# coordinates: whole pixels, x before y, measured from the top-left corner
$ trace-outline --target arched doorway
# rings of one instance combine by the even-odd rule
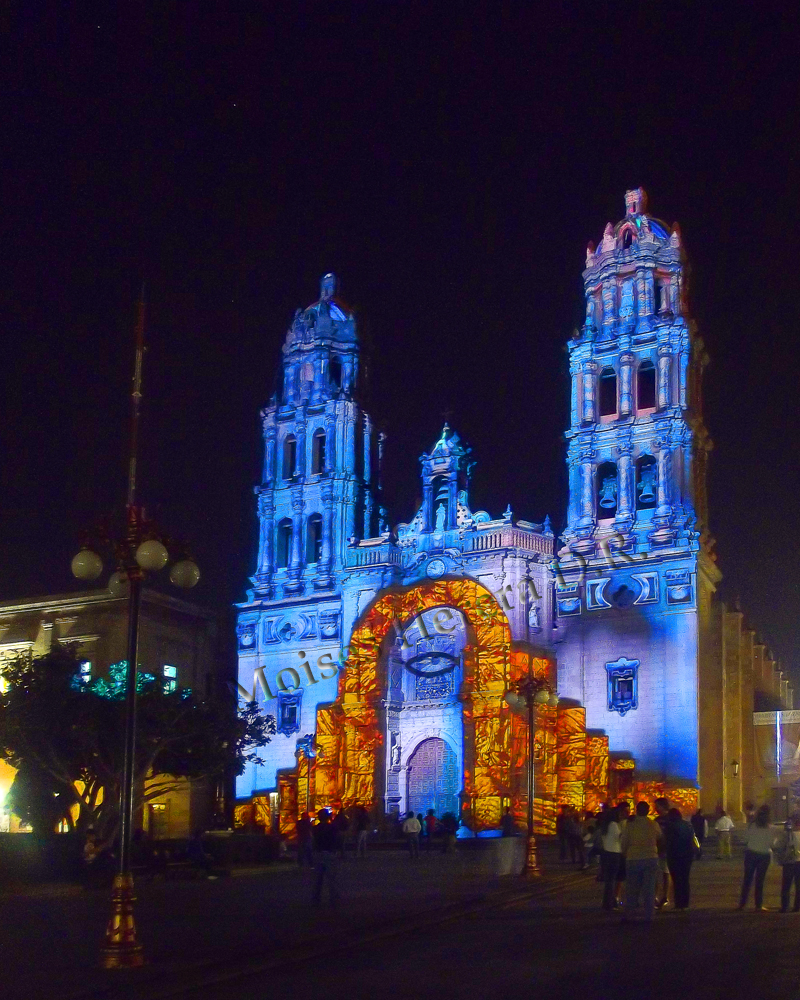
[[[458,799],[460,773],[455,752],[442,738],[432,737],[424,740],[419,744],[409,760],[408,769],[408,808],[416,813],[426,814],[428,809],[433,809],[437,817],[441,817],[445,812],[453,812],[457,817],[460,813]]]

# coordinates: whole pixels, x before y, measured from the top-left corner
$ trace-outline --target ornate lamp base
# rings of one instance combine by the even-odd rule
[[[112,892],[112,915],[107,926],[104,944],[101,950],[100,963],[103,968],[110,969],[139,967],[144,964],[143,948],[136,940],[136,931],[133,913],[133,904],[135,900],[132,875],[115,875]]]
[[[531,834],[527,837],[525,866],[522,875],[529,878],[537,878],[542,875],[542,871],[538,863],[538,860],[535,835]]]

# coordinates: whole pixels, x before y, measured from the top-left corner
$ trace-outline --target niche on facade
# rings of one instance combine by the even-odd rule
[[[342,380],[342,365],[340,360],[336,359],[331,359],[329,367],[329,374],[330,384],[333,389],[337,390],[341,388]]]
[[[312,439],[312,451],[311,470],[312,474],[320,474],[324,472],[326,460],[326,436],[325,431],[321,429],[317,429],[314,433]]]
[[[597,515],[598,521],[605,521],[616,517],[617,511],[618,480],[616,463],[611,462],[605,462],[598,467],[597,474]]]
[[[286,692],[278,692],[277,699],[277,720],[276,729],[280,733],[288,736],[299,731],[300,727],[301,704],[302,700],[302,688],[296,691]]]
[[[282,477],[285,480],[291,480],[295,474],[296,468],[296,440],[293,435],[289,435],[284,439],[283,448],[283,454]]]
[[[651,510],[656,507],[657,497],[657,461],[654,456],[645,454],[636,461],[636,482],[635,486],[637,510]]]
[[[291,518],[284,518],[278,523],[276,531],[276,568],[280,569],[288,567],[291,553],[292,535],[293,526]]]
[[[432,517],[434,529],[438,531],[444,530],[448,524],[449,504],[449,485],[446,477],[442,476],[435,476],[432,481]]]
[[[322,541],[322,518],[320,514],[316,513],[309,516],[307,523],[306,536],[306,564],[315,564],[319,562],[321,557]]]
[[[647,359],[641,362],[637,370],[636,386],[637,394],[637,413],[653,412],[656,407],[656,371],[652,360]]]
[[[599,412],[601,420],[604,418],[611,419],[616,418],[618,411],[617,386],[617,376],[613,367],[606,367],[600,372],[599,387]]]

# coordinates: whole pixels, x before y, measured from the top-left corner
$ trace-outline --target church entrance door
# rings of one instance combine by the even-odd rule
[[[433,809],[437,818],[449,811],[459,816],[458,799],[459,777],[456,754],[445,741],[436,736],[422,741],[411,756],[408,767],[408,808],[414,812],[426,814],[428,809]]]

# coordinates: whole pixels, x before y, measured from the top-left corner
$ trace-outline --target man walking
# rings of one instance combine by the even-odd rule
[[[311,819],[308,812],[304,812],[299,820],[297,824],[298,842],[298,863],[301,867],[307,862],[309,866],[313,866],[313,828]]]
[[[696,838],[700,847],[698,855],[698,861],[702,856],[702,850],[704,842],[708,835],[708,822],[703,814],[702,809],[698,806],[697,812],[691,816],[691,824]]]
[[[419,857],[419,835],[422,828],[413,811],[409,810],[402,829],[407,841],[411,859]]]

